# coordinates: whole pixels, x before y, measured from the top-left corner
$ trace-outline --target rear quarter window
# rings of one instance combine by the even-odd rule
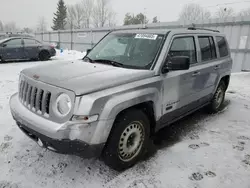
[[[229,55],[229,51],[226,41],[225,37],[219,36],[218,37],[217,35],[216,40],[219,50],[220,57],[225,57]]]

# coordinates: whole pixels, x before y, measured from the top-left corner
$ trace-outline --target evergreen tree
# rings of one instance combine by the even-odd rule
[[[152,23],[158,23],[159,22],[157,18],[157,17],[158,16],[154,17]]]
[[[146,25],[148,22],[148,20],[144,14],[140,13],[135,16],[130,14],[131,13],[127,13],[125,16],[124,21],[124,25],[130,25],[141,24],[145,23]]]
[[[57,12],[53,14],[56,16],[53,18],[53,23],[54,25],[52,27],[53,30],[64,30],[66,25],[67,12],[67,8],[64,2],[64,0],[59,0],[58,5],[57,3],[58,8],[57,6]]]

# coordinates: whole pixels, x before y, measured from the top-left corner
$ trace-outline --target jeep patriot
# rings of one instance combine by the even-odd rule
[[[221,110],[227,88],[229,83],[232,66],[232,60],[227,41],[224,35],[216,31],[198,28],[184,28],[182,29],[154,29],[122,30],[110,32],[99,41],[92,49],[88,50],[86,56],[81,60],[49,63],[26,69],[21,71],[19,81],[19,91],[11,97],[10,102],[11,113],[19,128],[29,137],[41,146],[55,152],[79,155],[85,157],[101,156],[105,163],[112,168],[118,170],[123,170],[136,164],[145,154],[151,136],[162,128],[203,107],[207,108],[209,112],[215,113]]]

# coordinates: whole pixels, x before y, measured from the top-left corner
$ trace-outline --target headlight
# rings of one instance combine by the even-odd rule
[[[68,115],[71,110],[72,106],[72,103],[70,97],[66,94],[62,93],[64,94],[59,95],[59,96],[56,101],[55,105],[57,113],[61,116],[65,116]]]

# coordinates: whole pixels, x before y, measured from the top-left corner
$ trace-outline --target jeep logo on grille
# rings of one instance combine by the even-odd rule
[[[35,79],[39,79],[40,76],[36,75],[33,75],[34,80]]]

